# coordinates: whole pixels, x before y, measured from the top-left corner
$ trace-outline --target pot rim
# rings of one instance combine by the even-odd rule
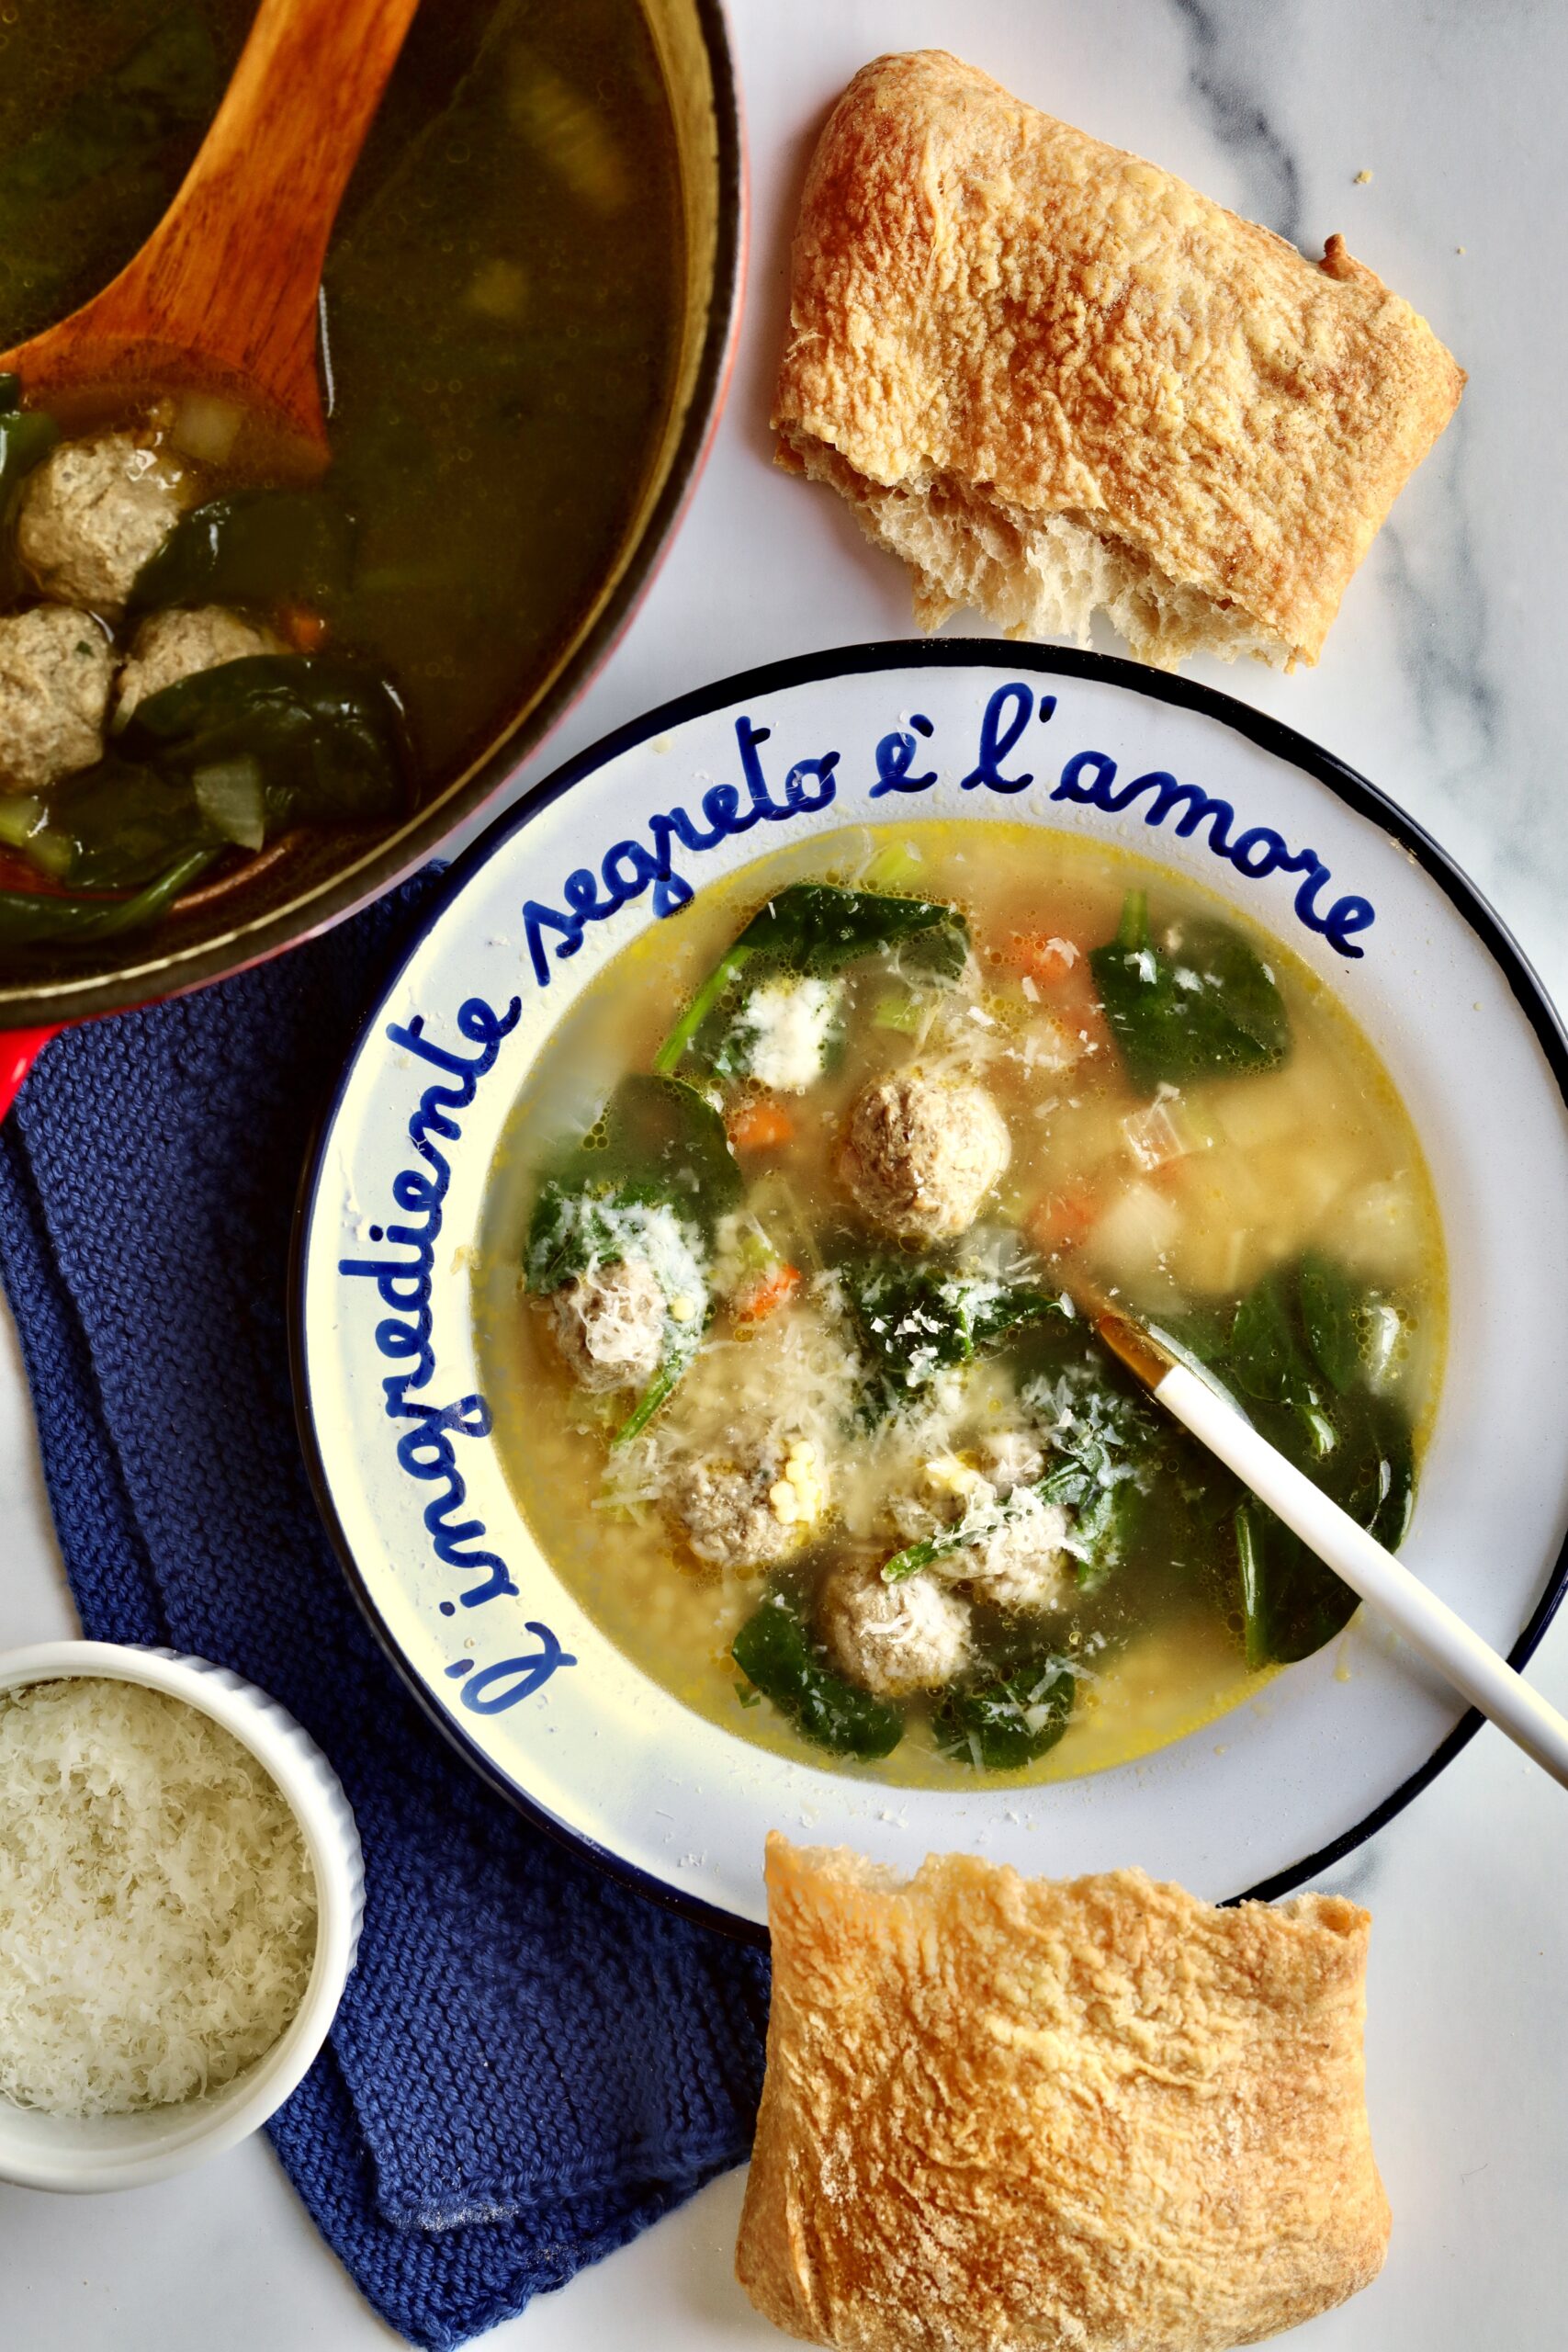
[[[712,76],[718,229],[707,315],[686,411],[661,484],[615,586],[547,685],[513,729],[450,787],[415,813],[390,840],[375,842],[304,898],[245,928],[184,953],[155,954],[95,976],[0,983],[0,1032],[48,1029],[163,1001],[258,965],[326,931],[395,888],[425,864],[446,838],[506,786],[542,744],[599,673],[651,583],[702,470],[724,406],[736,351],[749,230],[744,141],[736,64],[722,0],[691,0]]]

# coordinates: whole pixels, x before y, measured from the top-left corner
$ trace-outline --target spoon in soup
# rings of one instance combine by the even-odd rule
[[[1370,1607],[1396,1629],[1432,1667],[1555,1780],[1568,1787],[1568,1722],[1449,1606],[1263,1437],[1231,1399],[1155,1329],[1135,1320],[1088,1280],[1069,1281],[1068,1292],[1107,1346],[1156,1401],[1213,1453]]]
[[[174,201],[148,242],[110,284],[70,316],[0,357],[0,373],[18,376],[28,404],[49,404],[75,424],[170,393],[201,393],[232,405],[266,450],[269,469],[308,478],[325,468],[329,450],[316,362],[321,267],[341,198],[419,0],[263,0],[220,110]]]

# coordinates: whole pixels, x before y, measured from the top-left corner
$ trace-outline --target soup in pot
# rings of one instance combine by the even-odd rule
[[[325,271],[321,356],[332,463],[323,478],[302,487],[241,411],[203,395],[51,413],[14,377],[0,377],[0,957],[39,975],[113,934],[146,932],[197,880],[208,888],[288,835],[390,824],[481,752],[572,644],[633,526],[670,405],[686,266],[674,134],[654,42],[637,0],[447,0],[419,11],[346,195]],[[0,23],[0,350],[18,343],[94,294],[150,233],[199,143],[250,25],[246,0],[19,0]]]

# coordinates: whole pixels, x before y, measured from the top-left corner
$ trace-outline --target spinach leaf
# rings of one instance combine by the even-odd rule
[[[138,704],[118,741],[123,756],[170,775],[196,778],[201,770],[241,759],[254,761],[263,775],[268,837],[296,823],[364,823],[397,815],[405,800],[406,742],[401,709],[390,687],[372,673],[340,656],[285,654],[243,657],[178,681]]]
[[[152,880],[174,861],[202,848],[215,853],[221,843],[202,817],[188,779],[164,776],[148,766],[128,763],[111,754],[93,767],[27,802],[28,832],[13,843],[39,868],[72,890],[132,890]]]
[[[131,616],[156,608],[226,604],[270,605],[284,598],[296,597],[312,605],[329,605],[347,591],[352,574],[357,525],[333,493],[319,490],[253,489],[214,498],[184,515],[138,574],[126,606]]]
[[[1359,1385],[1378,1381],[1396,1351],[1406,1323],[1399,1306],[1382,1289],[1362,1283],[1342,1264],[1317,1252],[1309,1252],[1302,1259],[1299,1271],[1300,1308],[1306,1345],[1336,1391],[1344,1396]]]
[[[405,800],[405,756],[400,709],[389,689],[371,673],[344,661],[297,656],[246,658],[175,683],[138,705],[112,749],[93,767],[15,808],[4,834],[39,871],[76,890],[138,890],[183,857],[235,844],[254,849],[296,825],[366,822],[396,815]]]
[[[537,1195],[524,1253],[527,1287],[537,1295],[548,1294],[592,1262],[616,1263],[626,1251],[616,1212],[626,1207],[668,1206],[706,1243],[719,1218],[739,1203],[743,1182],[720,1115],[694,1087],[666,1076],[634,1073],[621,1080],[593,1130],[554,1163]]]
[[[1246,938],[1229,925],[1204,919],[1183,919],[1168,934],[1163,949],[1151,945],[1146,893],[1128,893],[1115,940],[1091,951],[1089,962],[1108,1020],[1133,1083],[1141,1090],[1274,1068],[1284,1059],[1292,1045],[1288,1016],[1272,975]]]
[[[1416,1485],[1413,1431],[1404,1408],[1368,1385],[1374,1364],[1362,1341],[1380,1298],[1331,1261],[1311,1254],[1297,1265],[1266,1276],[1240,1304],[1230,1350],[1216,1367],[1263,1436],[1389,1549],[1396,1548],[1408,1528]],[[1303,1658],[1335,1636],[1358,1607],[1358,1596],[1258,1500],[1244,1495],[1235,1511],[1235,1527],[1247,1663],[1254,1668]]]
[[[1049,1437],[1052,1466],[1040,1490],[1075,1513],[1069,1538],[1079,1589],[1096,1591],[1127,1555],[1143,1501],[1161,1460],[1170,1453],[1170,1434],[1137,1395],[1111,1384],[1097,1358],[1087,1357],[1053,1376],[1040,1376],[1025,1384],[1022,1397]]]
[[[10,375],[0,381],[12,389],[6,397],[0,397],[0,607],[12,604],[25,592],[26,580],[16,548],[16,530],[23,487],[28,477],[60,440],[60,428],[51,416],[39,410],[23,410],[15,403],[18,379]]]
[[[881,1253],[853,1253],[840,1267],[844,1293],[862,1349],[872,1372],[864,1400],[866,1416],[874,1424],[919,1394],[943,1370],[965,1363],[1034,1322],[1068,1314],[1059,1295],[1025,1283],[1006,1283]]]
[[[1234,1386],[1249,1399],[1304,1408],[1316,1404],[1322,1378],[1306,1351],[1300,1326],[1295,1269],[1267,1273],[1242,1300],[1235,1317],[1229,1345],[1218,1363]]]
[[[144,889],[128,898],[77,897],[42,892],[0,891],[0,947],[66,946],[95,944],[105,937],[132,932],[151,925],[196,881],[219,854],[215,849],[197,850],[177,860]]]
[[[525,1246],[524,1274],[530,1292],[546,1295],[594,1263],[614,1264],[634,1252],[646,1255],[667,1299],[660,1365],[612,1442],[623,1446],[641,1432],[672,1391],[696,1354],[704,1329],[706,1287],[702,1261],[718,1218],[739,1204],[743,1183],[720,1115],[698,1091],[675,1078],[637,1073],[622,1079],[594,1129],[554,1164],[537,1194]]]
[[[742,973],[753,967],[803,977],[831,977],[869,956],[901,951],[904,969],[917,969],[937,981],[951,981],[962,972],[968,952],[967,928],[960,912],[939,903],[846,890],[830,885],[803,882],[780,890],[748,923],[697,992],[655,1058],[658,1071],[672,1072],[694,1046],[700,1064],[704,1055],[699,1033],[720,1009]],[[708,1051],[714,1050],[728,1023],[721,1022],[709,1034]]]
[[[968,1759],[987,1770],[1012,1770],[1036,1760],[1059,1741],[1066,1729],[1076,1693],[1076,1679],[1061,1659],[1050,1657],[1028,1663],[1002,1678],[948,1690],[933,1709],[932,1724],[937,1745],[947,1755]]]
[[[737,1634],[730,1654],[749,1681],[784,1713],[806,1737],[834,1752],[873,1760],[888,1755],[903,1736],[903,1717],[898,1708],[863,1690],[830,1670],[816,1654],[803,1620],[784,1595],[775,1593],[763,1601]]]

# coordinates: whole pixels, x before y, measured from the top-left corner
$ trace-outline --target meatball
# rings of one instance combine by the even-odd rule
[[[918,1075],[886,1080],[866,1088],[853,1106],[840,1157],[840,1174],[866,1218],[897,1238],[924,1243],[953,1238],[971,1227],[987,1193],[1008,1165],[1010,1148],[1008,1128],[987,1091],[974,1083],[930,1080]]]
[[[0,621],[0,790],[37,792],[93,763],[101,755],[104,722],[114,666],[114,652],[103,630],[91,616],[64,606],[42,605]]]
[[[821,1513],[825,1497],[814,1446],[801,1440],[785,1449],[768,1447],[746,1463],[711,1458],[685,1465],[674,1482],[671,1503],[684,1539],[697,1557],[725,1569],[755,1570],[778,1564],[795,1552]]]
[[[847,1677],[876,1695],[890,1698],[944,1686],[965,1666],[970,1656],[969,1610],[965,1602],[922,1573],[891,1585],[884,1582],[878,1568],[842,1570],[829,1580],[822,1599],[820,1630],[831,1657]]]
[[[140,568],[156,552],[197,492],[194,481],[177,460],[122,432],[59,445],[26,481],[19,514],[17,542],[23,560],[48,595],[91,608],[112,619],[119,617]]]
[[[1042,1611],[1067,1607],[1076,1593],[1073,1558],[1066,1549],[1068,1517],[1061,1506],[1047,1502],[1022,1486],[1015,1492],[1007,1517],[970,1545],[944,1556],[939,1566],[967,1584],[975,1597],[1010,1610]]]
[[[138,628],[128,659],[119,674],[115,724],[118,727],[143,699],[187,677],[243,658],[284,651],[283,641],[270,629],[220,605],[152,614]]]
[[[552,1295],[548,1304],[557,1345],[573,1376],[583,1389],[601,1392],[645,1385],[658,1367],[663,1352],[666,1301],[658,1279],[646,1261],[633,1256],[573,1277]]]
[[[992,1486],[999,1497],[1005,1498],[1020,1486],[1032,1486],[1043,1476],[1045,1456],[1041,1446],[1026,1429],[1011,1428],[993,1431],[981,1439],[977,1450],[980,1473]]]

